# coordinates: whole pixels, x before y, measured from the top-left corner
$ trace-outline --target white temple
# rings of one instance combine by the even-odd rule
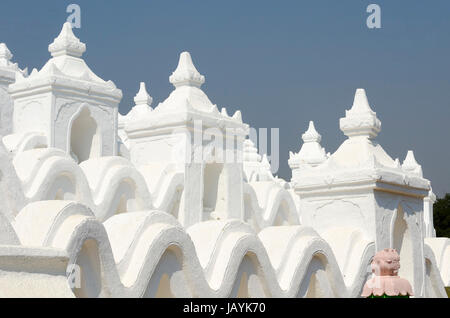
[[[188,52],[181,53],[178,65],[168,80],[175,87],[166,100],[155,106],[143,81],[134,100],[135,105],[127,115],[121,116],[117,110],[123,94],[112,81],[106,81],[95,75],[82,58],[87,46],[75,36],[69,23],[65,23],[61,32],[48,47],[51,57],[41,69],[28,72],[12,62],[12,55],[5,44],[0,43],[0,284],[0,297],[359,297],[364,284],[371,274],[369,265],[376,251],[394,247],[401,256],[400,276],[409,280],[417,297],[447,297],[444,286],[450,286],[450,238],[436,238],[433,226],[433,203],[436,199],[411,150],[402,162],[391,158],[375,140],[382,126],[363,89],[358,89],[351,107],[340,120],[340,129],[349,138],[333,153],[326,153],[312,121],[302,137],[303,143],[299,152],[290,154],[289,164],[292,170],[292,180],[287,182],[272,175],[267,157],[259,155],[240,112],[229,115],[225,107],[219,110],[201,88],[206,79],[196,68]]]

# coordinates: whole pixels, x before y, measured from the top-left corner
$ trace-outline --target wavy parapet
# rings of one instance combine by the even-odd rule
[[[367,239],[356,229],[337,229],[319,235],[313,228],[300,225],[300,219],[294,196],[276,182],[255,182],[244,185],[245,220],[204,221],[184,229],[173,214],[154,209],[156,205],[170,212],[170,203],[183,188],[183,176],[179,173],[166,173],[156,184],[159,192],[152,196],[146,181],[140,172],[126,159],[118,157],[105,157],[88,160],[79,165],[63,152],[55,149],[33,149],[16,154],[12,161],[16,177],[27,200],[31,202],[10,218],[2,215],[2,229],[1,244],[30,249],[49,249],[66,257],[66,269],[80,268],[80,288],[71,288],[73,295],[79,297],[324,297],[358,297],[368,275],[368,265],[375,251],[374,243]],[[429,246],[429,279],[436,281],[429,286],[439,286],[439,272],[445,282],[445,263],[448,240],[427,240]],[[441,295],[440,287],[426,287],[429,295]],[[60,285],[60,271],[54,283]]]
[[[169,214],[155,210],[125,213],[113,216],[104,223],[98,221],[88,207],[71,201],[53,201],[31,202],[18,214],[13,225],[21,244],[31,248],[59,251],[68,258],[67,268],[80,268],[80,288],[72,288],[74,295],[80,297],[152,297],[156,296],[223,297],[345,297],[357,295],[362,287],[362,282],[356,281],[346,284],[331,247],[313,229],[302,226],[285,226],[269,227],[256,234],[251,227],[239,221],[209,221],[200,223],[186,230]],[[369,248],[358,258],[368,261],[374,252]],[[368,265],[363,262],[358,270],[363,275]],[[275,242],[271,239],[274,234],[280,239]],[[279,242],[286,242],[281,247]]]

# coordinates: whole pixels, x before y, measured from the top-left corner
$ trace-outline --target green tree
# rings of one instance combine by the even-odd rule
[[[448,193],[442,198],[438,198],[433,206],[433,219],[434,225],[436,232],[436,237],[450,237],[450,193]]]

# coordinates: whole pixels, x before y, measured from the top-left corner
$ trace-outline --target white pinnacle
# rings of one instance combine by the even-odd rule
[[[138,92],[134,98],[135,104],[128,114],[122,117],[121,120],[122,122],[127,123],[137,121],[144,119],[151,114],[153,110],[151,106],[153,99],[148,93],[146,89],[146,86],[144,82],[140,82],[140,88]]]
[[[139,91],[134,98],[134,101],[136,105],[145,105],[149,106],[152,104],[153,98],[147,93],[145,82],[140,82],[140,87]]]
[[[49,46],[49,52],[55,57],[63,55],[67,55],[77,57],[81,57],[86,50],[86,45],[79,40],[73,33],[71,23],[65,22],[60,33]]]
[[[321,139],[321,135],[316,131],[313,120],[312,122],[310,120],[308,129],[302,136],[302,138],[305,143],[312,142],[316,142],[320,143]]]
[[[183,86],[193,86],[199,88],[205,81],[205,77],[198,72],[193,63],[191,56],[189,52],[181,52],[178,65],[176,69],[170,77],[169,80],[176,88]]]
[[[421,165],[419,165],[415,158],[414,153],[413,151],[409,150],[405,159],[403,162],[402,166],[403,170],[417,175],[421,177],[423,176],[422,169]]]
[[[291,152],[290,155],[289,164],[292,169],[296,169],[305,164],[313,166],[316,166],[326,161],[327,157],[325,150],[320,144],[321,139],[321,135],[316,131],[313,121],[310,120],[308,130],[301,136],[304,142],[299,152],[295,154]]]
[[[370,107],[366,93],[364,89],[359,88],[356,91],[354,98],[353,107],[352,105],[351,111],[354,112],[362,113],[373,112],[371,108]]]
[[[28,72],[27,67],[23,70],[20,69],[17,63],[15,63],[11,62],[13,55],[5,43],[0,43],[0,68],[10,70],[16,73],[16,80],[18,80],[27,76]]]
[[[350,110],[346,110],[346,116],[340,119],[340,127],[344,134],[351,138],[357,136],[362,136],[368,138],[375,138],[381,130],[381,122],[377,117],[375,112],[371,109],[364,89],[357,89],[355,95],[353,104]]]
[[[11,60],[13,56],[9,49],[8,48],[5,43],[0,43],[0,66],[8,66],[10,61]]]
[[[244,142],[244,161],[247,162],[259,162],[261,161],[261,157],[258,153],[258,151],[255,145],[251,139],[246,139]]]

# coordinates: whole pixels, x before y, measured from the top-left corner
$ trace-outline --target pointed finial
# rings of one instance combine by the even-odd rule
[[[243,150],[244,155],[243,157],[245,162],[259,162],[261,161],[261,157],[258,153],[258,151],[255,145],[251,139],[246,139],[245,141],[244,139]]]
[[[181,86],[191,86],[195,87],[200,88],[205,81],[205,77],[198,72],[193,63],[191,56],[189,52],[182,52],[180,55],[179,62],[177,68],[169,78],[170,83],[171,83],[177,88]]]
[[[381,121],[376,117],[376,113],[371,109],[364,89],[357,89],[355,95],[353,104],[351,109],[346,111],[346,116],[340,119],[340,128],[348,138],[359,136],[363,136],[369,138],[375,138],[381,130]]]
[[[310,120],[308,129],[302,136],[302,138],[305,143],[310,142],[316,142],[320,143],[321,139],[321,135],[316,131],[313,120],[312,122]]]
[[[268,159],[267,154],[265,154],[262,156],[261,163],[262,167],[269,171],[270,171],[271,167],[271,165]]]
[[[9,49],[8,48],[5,43],[0,43],[0,66],[8,66],[13,56]]]
[[[411,149],[407,153],[405,160],[403,162],[402,166],[403,170],[407,172],[412,173],[418,176],[423,177],[422,169],[421,165],[418,164],[415,158],[414,153]]]
[[[140,82],[140,88],[138,92],[134,98],[135,106],[133,106],[131,110],[124,116],[122,116],[120,120],[122,125],[126,125],[128,123],[141,120],[151,115],[153,110],[151,106],[153,99],[148,93],[146,89],[146,86],[144,82]]]
[[[308,165],[313,167],[319,165],[327,160],[327,156],[324,148],[320,144],[321,139],[321,135],[316,131],[313,121],[309,121],[309,126],[307,130],[302,136],[304,142],[299,152],[295,153],[290,152],[290,157],[288,163],[292,170],[299,169],[303,165]]]
[[[15,77],[16,81],[20,80],[28,76],[28,72],[27,67],[23,70],[20,69],[17,63],[14,63],[10,60],[12,60],[13,55],[5,43],[0,43],[0,67],[5,68],[14,72],[15,72]]]
[[[415,153],[411,150],[408,150],[407,154],[403,163],[404,168],[406,167],[410,168],[415,167],[419,165],[416,160],[414,154]]]
[[[235,120],[242,123],[242,114],[240,110],[237,110],[232,117]]]
[[[149,106],[152,104],[153,98],[147,93],[145,82],[140,82],[140,87],[139,91],[134,98],[134,101],[136,105],[145,105]]]
[[[373,112],[371,108],[370,107],[366,93],[364,89],[358,88],[355,93],[353,105],[351,109],[353,112],[358,113]]]
[[[227,110],[224,106],[221,110],[221,114],[225,117],[229,117]]]
[[[49,51],[53,57],[55,57],[63,55],[67,55],[77,57],[81,57],[86,50],[86,45],[79,40],[74,34],[72,30],[72,26],[70,22],[65,22],[60,33],[49,46]]]

